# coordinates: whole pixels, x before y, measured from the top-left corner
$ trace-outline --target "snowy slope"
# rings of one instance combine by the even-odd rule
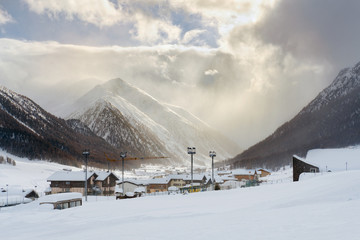
[[[237,156],[233,160],[233,164],[237,166],[265,166],[268,168],[275,168],[289,164],[294,154],[304,157],[307,151],[311,149],[328,148],[343,148],[360,144],[360,62],[353,67],[342,70],[329,86],[319,93],[319,95],[305,107],[292,119],[281,126],[272,134],[268,137]]]
[[[326,106],[330,103],[337,99],[347,95],[356,89],[360,87],[360,62],[352,68],[346,68],[340,71],[338,75],[332,83],[317,96],[317,98],[312,101],[300,114],[302,114],[317,111]]]
[[[120,79],[113,79],[102,85],[96,87],[81,98],[74,104],[72,110],[76,110],[68,117],[81,119],[84,122],[94,131],[91,125],[98,120],[86,113],[90,111],[94,114],[93,110],[99,102],[108,103],[117,108],[127,121],[133,128],[142,130],[145,138],[151,133],[150,139],[156,137],[164,147],[164,151],[171,153],[173,158],[182,163],[187,156],[186,150],[188,146],[195,146],[197,149],[196,159],[204,162],[209,162],[208,151],[213,150],[217,151],[219,159],[228,158],[232,156],[233,151],[236,146],[228,140],[226,140],[201,121],[183,109],[171,107],[158,101],[154,98],[143,91],[131,85]],[[105,128],[101,131],[109,132]]]
[[[250,188],[188,194],[190,195],[171,195],[123,200],[110,200],[86,202],[80,207],[63,210],[53,210],[36,202],[15,207],[0,209],[0,233],[1,239],[13,240],[58,239],[76,240],[81,239],[159,239],[257,239],[280,240],[296,239],[319,240],[357,239],[360,233],[358,225],[358,217],[360,213],[360,171],[349,171],[323,175],[310,179],[294,183],[276,184]]]

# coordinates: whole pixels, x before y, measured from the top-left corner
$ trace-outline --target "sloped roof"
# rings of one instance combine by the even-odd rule
[[[49,181],[84,181],[85,177],[85,171],[59,171],[54,173],[46,180]],[[87,180],[90,178],[94,175],[98,176],[95,172],[89,172],[88,170],[87,176]]]
[[[173,175],[169,175],[166,177],[170,180],[176,180],[174,179],[179,180],[184,180],[186,176],[187,175],[179,174],[171,174]]]
[[[232,169],[232,174],[235,175],[253,175],[255,174],[255,170],[251,169],[234,169],[233,171]]]
[[[149,184],[168,184],[169,181],[171,181],[167,178],[153,178],[155,179],[150,179],[149,182]]]
[[[124,183],[129,182],[127,183],[131,183],[138,186],[144,185],[142,186],[148,185],[148,180],[131,179],[124,179]],[[121,184],[122,182],[122,180],[116,181],[118,183],[116,184]]]
[[[61,193],[48,195],[40,197],[39,200],[40,203],[55,203],[55,202],[68,200],[75,199],[82,199],[82,194],[80,193],[71,192],[69,193]]]
[[[203,180],[204,176],[205,178],[207,177],[203,174],[193,174],[193,180],[198,181],[199,181]],[[191,180],[191,175],[186,175],[184,179],[185,180]]]
[[[103,181],[108,177],[111,175],[112,175],[117,179],[115,180],[119,180],[119,179],[115,174],[111,172],[101,171],[97,171],[95,172],[98,176],[96,177],[96,181]]]

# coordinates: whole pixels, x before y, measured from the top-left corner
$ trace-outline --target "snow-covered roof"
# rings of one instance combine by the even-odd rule
[[[204,177],[204,175],[206,179],[206,176],[203,174],[193,174],[193,180],[198,181],[204,180],[203,179]],[[186,175],[184,179],[185,180],[191,180],[191,175]]]
[[[271,173],[271,170],[269,170],[265,168],[259,168],[255,171],[259,172],[258,171],[262,172],[260,171],[265,171]]]
[[[138,186],[143,186],[148,185],[148,180],[132,179],[124,179],[124,183],[131,183]],[[121,184],[122,182],[122,180],[116,181],[118,183],[116,184]]]
[[[63,201],[75,199],[82,199],[82,194],[80,193],[71,192],[67,193],[61,193],[49,195],[44,196],[39,198],[39,202],[42,203],[54,203],[59,201]]]
[[[232,174],[235,175],[253,175],[255,174],[255,170],[251,169],[234,169],[233,171],[232,169]]]
[[[36,193],[36,191],[35,190],[30,188],[26,189],[21,188],[21,186],[13,186],[11,185],[7,188],[0,188],[0,197],[5,196],[19,196],[24,197],[33,191]]]
[[[96,178],[97,181],[103,181],[112,174],[113,175],[114,175],[117,180],[119,179],[115,174],[111,172],[101,171],[97,171],[95,172],[98,176]]]
[[[83,171],[60,171],[56,172],[47,179],[47,181],[84,181],[85,177],[85,172]],[[94,172],[90,172],[88,171],[87,175],[87,179],[91,178],[95,173],[97,177],[97,174]]]
[[[169,175],[166,177],[170,180],[176,180],[174,179],[179,180],[183,180],[186,176],[187,175],[179,174],[171,174],[173,175]]]
[[[321,172],[328,171],[336,171],[355,170],[360,170],[360,147],[355,148],[331,149],[316,149],[308,151],[306,158],[304,161],[312,165],[318,166]]]
[[[153,178],[155,179],[150,179],[149,182],[149,184],[168,184],[169,180],[168,178]]]
[[[225,175],[220,177],[223,181],[235,181],[238,179],[236,178],[232,175]]]

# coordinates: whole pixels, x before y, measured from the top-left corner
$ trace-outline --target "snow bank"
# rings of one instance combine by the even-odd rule
[[[1,209],[0,215],[1,229],[1,239],[13,240],[57,239],[77,240],[82,239],[165,239],[267,239],[286,240],[291,239],[308,240],[357,239],[360,233],[358,225],[358,217],[360,213],[360,171],[348,171],[326,174],[299,182],[267,185],[256,187],[222,191],[203,192],[184,195],[170,195],[101,202],[85,202],[81,208],[73,208],[62,211],[42,211],[32,203],[15,207]]]
[[[353,148],[331,149],[317,149],[308,151],[305,161],[312,165],[319,166],[320,172],[333,171],[357,170],[360,170],[360,147]]]

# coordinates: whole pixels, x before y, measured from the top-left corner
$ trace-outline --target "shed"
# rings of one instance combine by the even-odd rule
[[[308,163],[303,159],[302,158],[295,155],[293,157],[293,181],[299,181],[299,177],[301,173],[306,172],[319,172],[319,167],[312,165]]]
[[[40,205],[47,204],[52,204],[55,210],[56,209],[60,209],[58,210],[65,209],[80,206],[82,205],[82,197],[81,193],[77,193],[74,192],[70,193],[61,193],[44,196],[40,198],[39,199]]]

